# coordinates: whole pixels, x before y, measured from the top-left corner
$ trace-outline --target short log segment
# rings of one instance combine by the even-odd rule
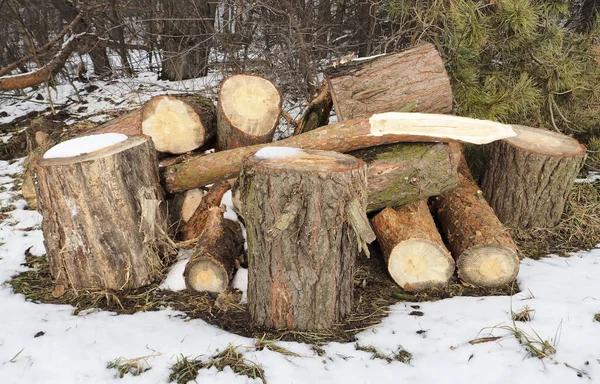
[[[360,244],[375,240],[364,212],[366,205],[366,166],[361,160],[334,152],[295,150],[283,156],[272,157],[263,149],[256,154],[245,158],[239,186],[242,211],[248,235],[249,271],[248,301],[250,315],[255,325],[266,328],[284,328],[300,330],[327,329],[340,321],[350,312],[352,303],[354,267]],[[371,232],[374,238],[362,239],[367,226],[366,233]]]
[[[270,81],[259,76],[243,75],[235,75],[223,81],[219,92],[218,115],[218,149],[223,150],[270,142],[273,138],[274,133],[278,123],[281,112],[282,99],[280,93]]]
[[[135,136],[116,144],[80,156],[55,158],[39,158],[32,168],[36,180],[38,203],[43,217],[42,226],[44,241],[52,274],[57,284],[78,289],[113,289],[136,288],[147,284],[161,276],[163,243],[166,239],[166,216],[162,209],[162,193],[157,172],[158,167],[155,150],[150,139],[144,136]],[[75,138],[72,145],[77,146]]]
[[[372,219],[372,224],[383,252],[384,258],[388,271],[395,282],[407,291],[422,291],[442,287],[447,284],[454,272],[455,266],[454,260],[445,246],[429,210],[426,200],[420,200],[404,206],[398,209],[386,208]]]
[[[184,278],[187,289],[196,293],[207,292],[213,294],[221,293],[227,288],[235,270],[236,261],[243,252],[244,246],[244,239],[240,227],[237,223],[223,217],[223,209],[219,207],[211,207],[206,212],[205,224],[192,255],[184,270]]]
[[[512,228],[551,227],[557,224],[560,219],[577,175],[584,162],[586,153],[585,147],[573,138],[555,132],[523,126],[513,126],[518,136],[493,143],[488,166],[483,177],[482,188],[484,195],[502,222]]]
[[[393,111],[406,111],[432,113],[447,113],[451,111],[453,98],[450,82],[443,62],[435,47],[431,44],[424,44],[402,52],[378,57],[369,60],[351,61],[327,71],[327,78],[331,91],[336,112],[339,120],[346,120],[369,116],[375,113]]]
[[[458,184],[456,188],[443,193],[434,199],[437,217],[447,240],[448,247],[455,259],[459,278],[465,283],[477,287],[493,288],[503,286],[515,280],[519,270],[519,260],[517,254],[517,248],[509,233],[496,216],[471,176],[464,161],[459,165]]]
[[[231,188],[230,184],[226,181],[220,181],[222,182],[215,183],[202,198],[202,199],[191,216],[183,225],[179,233],[180,240],[186,241],[198,238],[202,232],[206,223],[207,215],[210,208],[219,207],[224,194]]]

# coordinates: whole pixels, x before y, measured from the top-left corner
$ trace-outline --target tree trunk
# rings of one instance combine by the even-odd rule
[[[198,238],[206,225],[207,215],[210,208],[219,207],[224,194],[230,189],[230,184],[226,181],[221,181],[213,185],[202,199],[202,200],[191,217],[181,228],[179,232],[179,236],[181,240],[186,241]]]
[[[370,119],[351,120],[329,125],[297,136],[271,143],[234,149],[201,156],[191,156],[179,163],[163,167],[163,183],[170,194],[202,186],[226,179],[237,177],[240,171],[243,157],[267,146],[278,146],[346,152],[374,146],[399,142],[422,142],[461,141],[482,144],[515,135],[510,126],[494,122],[447,115],[408,113],[385,113],[372,116]]]
[[[388,207],[398,207],[411,202],[424,199],[428,197],[438,195],[444,191],[455,187],[457,183],[457,167],[461,152],[455,148],[444,143],[409,143],[405,144],[394,144],[372,147],[348,153],[365,161],[368,168],[368,204],[367,211],[372,212]]]
[[[87,135],[105,133],[120,133],[130,136],[145,134],[152,138],[157,151],[165,153],[182,154],[210,144],[216,137],[216,110],[211,100],[202,96],[196,95],[172,96],[165,95],[155,97],[146,103],[141,109],[131,112],[101,125],[84,133]]]
[[[37,182],[38,203],[43,217],[42,226],[44,240],[52,275],[59,285],[70,286],[74,289],[109,289],[118,290],[146,285],[161,276],[162,264],[163,241],[167,230],[165,216],[162,210],[162,190],[158,181],[156,152],[150,140],[142,136],[128,138],[124,141],[89,153],[72,157],[44,158],[37,160],[32,169]],[[78,138],[62,144],[77,147],[83,138]]]
[[[513,126],[518,136],[493,143],[489,159],[489,164],[483,178],[482,189],[485,197],[503,223],[511,228],[551,227],[557,224],[560,219],[577,175],[585,159],[586,153],[585,147],[574,139],[559,133],[523,126]]]
[[[217,206],[209,208],[206,212],[206,221],[197,244],[184,270],[184,277],[187,289],[196,293],[208,292],[215,294],[221,293],[227,288],[235,270],[236,260],[244,251],[244,239],[239,225],[235,222],[224,218],[222,208]]]
[[[383,252],[385,263],[393,280],[406,291],[422,291],[434,288],[440,288],[447,284],[454,272],[455,264],[450,253],[446,248],[434,222],[425,199],[408,204],[398,209],[386,208],[372,219],[372,224]]]
[[[452,108],[452,92],[450,82],[440,55],[432,44],[423,44],[405,51],[368,60],[352,61],[327,71],[327,78],[331,91],[336,113],[339,121],[369,116],[374,113],[405,110],[409,107],[412,112],[441,113],[449,113]]]
[[[219,92],[218,115],[218,150],[223,150],[270,142],[273,138],[274,133],[278,123],[281,110],[282,99],[280,93],[271,82],[261,77],[245,75],[235,75],[223,81]]]
[[[326,329],[341,321],[351,310],[353,291],[354,266],[360,243],[363,248],[366,239],[360,236],[362,224],[370,225],[363,213],[366,206],[366,166],[361,160],[334,152],[287,150],[293,151],[287,156],[270,156],[263,150],[245,159],[239,186],[242,210],[248,234],[249,274],[248,299],[250,316],[256,326],[268,328],[284,328],[300,330]]]
[[[494,288],[508,284],[515,280],[519,270],[519,260],[517,254],[517,249],[509,233],[496,216],[493,210],[484,199],[483,195],[469,173],[464,159],[459,167],[457,188],[445,192],[435,198],[436,213],[450,249],[456,261],[459,278],[467,284],[478,287]]]

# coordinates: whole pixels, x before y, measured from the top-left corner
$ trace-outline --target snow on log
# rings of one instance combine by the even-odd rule
[[[370,59],[354,60],[327,71],[327,80],[329,84],[338,120],[346,120],[359,118],[383,111],[399,111],[409,109],[414,112],[437,113],[447,113],[451,111],[453,99],[451,85],[442,60],[435,47],[431,44],[423,44],[399,53],[381,56]]]
[[[118,290],[146,285],[161,276],[163,251],[166,251],[166,219],[162,207],[162,190],[158,181],[156,152],[150,139],[144,136],[128,137],[118,134],[108,134],[77,138],[61,143],[47,151],[32,167],[36,184],[39,207],[43,217],[42,226],[44,241],[52,275],[58,285],[69,286],[76,290],[83,289],[109,289]]]
[[[239,225],[236,222],[223,218],[224,209],[215,205],[207,209],[205,215],[205,222],[196,246],[185,268],[183,275],[187,289],[196,293],[206,292],[216,294],[223,292],[228,286],[234,274],[237,259],[244,251],[244,239]]]
[[[448,247],[455,258],[459,278],[465,283],[473,286],[491,288],[503,286],[515,280],[519,270],[519,259],[517,255],[517,248],[513,241],[509,232],[502,224],[484,198],[482,193],[472,177],[463,158],[459,164],[458,183],[456,188],[445,192],[434,199],[437,217],[447,240]]]
[[[203,196],[201,201],[191,216],[181,227],[179,234],[179,238],[183,241],[193,240],[200,236],[206,223],[207,215],[209,209],[215,207],[219,207],[221,201],[224,195],[231,187],[228,181],[221,181],[211,186],[207,193]]]
[[[278,123],[281,112],[282,99],[280,93],[270,81],[259,76],[243,75],[235,75],[223,81],[219,92],[218,115],[218,149],[223,150],[236,148],[256,144],[271,142]]]
[[[351,310],[353,291],[354,263],[360,247],[366,248],[366,243],[375,239],[364,212],[366,207],[366,167],[363,161],[350,156],[328,151],[301,151],[284,147],[276,151],[267,148],[245,158],[239,181],[239,194],[248,236],[249,272],[248,301],[251,318],[255,325],[270,329],[285,328],[299,330],[312,330],[329,328],[341,321]]]
[[[585,160],[586,148],[576,140],[557,132],[523,126],[514,126],[517,136],[498,141],[492,145],[488,166],[483,176],[482,189],[485,197],[503,223],[511,228],[551,227],[557,224],[560,219],[577,175]]]
[[[434,222],[425,199],[408,204],[398,209],[386,208],[374,217],[371,222],[379,243],[383,251],[384,259],[388,271],[395,282],[407,291],[422,291],[433,288],[440,288],[447,284],[454,272],[455,264],[450,253],[446,248]]]
[[[399,142],[444,142],[459,141],[480,144],[487,143],[515,135],[511,126],[495,122],[445,115],[409,113],[385,113],[374,115],[369,119],[350,120],[328,125],[303,134],[275,142],[234,149],[201,156],[191,156],[178,163],[163,167],[162,175],[165,187],[170,194],[210,184],[218,181],[237,177],[240,171],[243,157],[268,146],[296,147],[305,149],[328,150],[340,152],[346,152],[374,146]]]

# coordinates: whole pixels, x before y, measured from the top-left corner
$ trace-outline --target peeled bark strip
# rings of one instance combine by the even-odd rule
[[[346,120],[358,118],[384,111],[399,111],[408,106],[412,106],[411,110],[415,112],[438,113],[447,113],[451,111],[453,98],[450,82],[440,55],[432,44],[425,44],[397,53],[366,60],[352,61],[327,71],[327,79],[330,87],[337,116],[339,120]]]
[[[223,81],[219,93],[218,118],[218,150],[230,149],[268,142],[272,141],[274,133],[278,123],[281,110],[282,99],[280,93],[270,81],[259,76],[243,75],[235,75]]]
[[[195,211],[187,221],[183,225],[179,233],[179,236],[182,241],[192,240],[198,238],[202,232],[206,224],[207,216],[209,209],[215,207],[219,207],[221,201],[224,195],[230,188],[230,184],[226,180],[213,185],[209,190],[202,198]]]
[[[162,209],[162,190],[158,180],[156,152],[148,137],[138,136],[87,154],[64,158],[40,158],[32,167],[37,183],[38,204],[43,217],[42,226],[44,241],[52,275],[59,285],[70,286],[74,289],[109,289],[118,290],[146,285],[161,276],[163,243],[167,229],[165,215]]]
[[[555,132],[523,126],[513,126],[518,136],[493,143],[488,167],[483,177],[482,188],[484,195],[502,222],[509,227],[524,229],[534,227],[551,227],[557,224],[560,219],[577,175],[584,162],[586,153],[585,147],[573,138]]]
[[[200,293],[207,292],[216,294],[222,292],[227,288],[235,270],[235,261],[242,254],[244,247],[244,239],[240,227],[237,223],[223,217],[223,209],[219,207],[211,207],[206,212],[205,224],[197,244],[186,266],[183,274],[187,289],[193,292]]]
[[[366,166],[361,160],[334,152],[318,151],[299,151],[288,156],[271,158],[260,153],[245,158],[239,185],[241,204],[248,235],[249,271],[248,301],[250,315],[255,325],[266,328],[284,328],[300,330],[326,329],[341,321],[351,310],[353,291],[354,266],[360,244],[368,240],[359,236],[371,237],[364,225],[352,225],[352,220],[361,221],[360,216],[350,219],[352,208],[357,205],[363,214],[366,207]]]
[[[411,202],[420,200],[437,195],[456,186],[457,182],[457,166],[460,153],[456,148],[444,143],[406,143],[404,144],[393,144],[373,147],[351,152],[349,154],[366,161],[368,169],[368,203],[367,212],[375,211],[388,207],[398,207]]]
[[[426,200],[421,200],[404,206],[398,209],[386,208],[372,219],[372,224],[383,252],[385,262],[389,272],[394,281],[406,291],[422,291],[442,287],[447,284],[454,272],[455,264],[450,253],[446,248],[430,213]]]
[[[311,131],[317,128],[329,124],[329,118],[333,104],[331,93],[327,84],[324,82],[316,98],[311,101],[294,131],[293,135],[297,135]]]
[[[435,198],[436,213],[447,240],[448,247],[455,258],[459,278],[467,284],[478,287],[494,288],[508,284],[515,280],[519,270],[519,260],[517,254],[517,249],[508,231],[498,219],[469,173],[465,162],[458,175],[458,184],[456,188],[445,192]]]
[[[510,126],[495,122],[445,115],[410,113],[385,113],[374,115],[369,119],[351,120],[329,125],[315,130],[272,143],[239,148],[201,156],[192,156],[179,163],[169,165],[163,168],[164,185],[170,194],[202,186],[226,179],[237,177],[240,171],[243,157],[268,146],[296,147],[306,149],[324,149],[341,152],[348,152],[374,146],[399,142],[445,142],[458,141],[482,144],[516,135]]]
[[[140,109],[129,113],[107,122],[96,128],[85,133],[87,135],[105,133],[120,133],[130,136],[143,134],[151,137],[157,151],[165,153],[182,154],[210,144],[216,137],[216,110],[211,100],[200,95],[186,95],[176,96],[165,95],[154,97]]]

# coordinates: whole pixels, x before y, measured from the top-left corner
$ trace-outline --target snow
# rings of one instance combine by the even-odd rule
[[[86,136],[73,139],[60,143],[49,149],[43,156],[43,158],[62,158],[78,156],[79,155],[93,152],[119,143],[127,139],[126,135],[115,133],[107,133],[102,134]]]
[[[257,151],[254,155],[255,157],[263,159],[276,159],[294,157],[304,153],[302,149],[290,147],[268,146],[270,147],[264,147]]]

